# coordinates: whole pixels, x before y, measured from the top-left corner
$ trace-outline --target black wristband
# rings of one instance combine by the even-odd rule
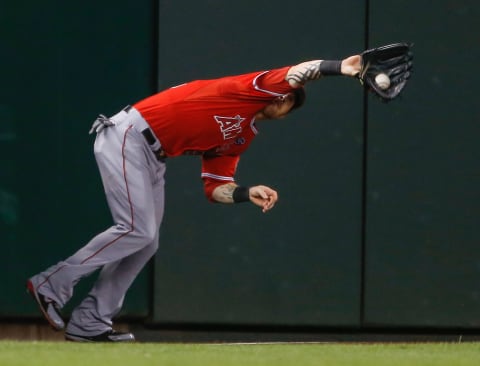
[[[324,76],[327,76],[342,75],[341,68],[342,61],[340,60],[323,60],[320,64],[320,74]]]
[[[249,192],[250,187],[241,186],[237,186],[234,190],[232,194],[232,198],[235,203],[246,202],[250,201]]]

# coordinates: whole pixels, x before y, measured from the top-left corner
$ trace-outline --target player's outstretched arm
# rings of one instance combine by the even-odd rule
[[[361,55],[353,55],[341,60],[314,60],[301,63],[291,67],[288,71],[285,80],[287,80],[292,87],[299,87],[303,85],[308,81],[318,79],[322,76],[336,75],[355,76],[360,72],[361,66]]]
[[[234,183],[228,183],[223,185],[218,186],[213,190],[212,197],[216,202],[223,203],[237,203],[249,201],[258,206],[261,207],[264,213],[273,208],[278,199],[278,193],[271,188],[263,185],[248,187],[239,186]]]

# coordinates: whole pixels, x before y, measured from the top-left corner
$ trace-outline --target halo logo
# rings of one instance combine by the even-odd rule
[[[245,119],[238,115],[234,117],[214,116],[215,121],[219,124],[220,130],[223,135],[224,140],[235,138],[235,137],[242,132],[241,124]]]

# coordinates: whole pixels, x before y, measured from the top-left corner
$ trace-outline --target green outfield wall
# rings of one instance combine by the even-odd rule
[[[260,133],[239,163],[237,181],[244,185],[266,184],[276,188],[281,196],[278,206],[266,215],[251,205],[229,206],[212,205],[205,200],[200,178],[200,161],[197,157],[168,162],[166,215],[162,231],[162,243],[155,264],[154,321],[164,323],[303,325],[359,326],[360,322],[361,275],[363,95],[355,80],[329,79],[308,86],[306,107],[284,120],[257,125]],[[284,66],[319,57],[336,58],[364,48],[364,6],[362,2],[343,1],[327,4],[308,2],[308,6],[294,9],[282,0],[272,8],[271,1],[253,1],[231,2],[194,2],[189,1],[161,2],[159,25],[159,87],[178,84],[192,78],[208,78]],[[344,24],[332,37],[333,20],[328,13],[338,14],[337,22]],[[351,12],[342,11],[348,2]],[[183,11],[187,6],[192,10],[188,14]]]
[[[0,270],[3,284],[0,305],[0,315],[6,317],[37,315],[37,311],[24,291],[26,278],[70,255],[97,233],[112,224],[93,154],[93,137],[88,135],[89,128],[98,113],[110,114],[122,108],[125,104],[149,94],[155,87],[152,77],[155,67],[156,50],[152,49],[154,31],[151,1],[87,1],[79,3],[46,0],[41,2],[29,1],[25,4],[3,2],[0,11],[4,49],[0,62],[3,69],[0,106],[1,159],[0,204],[1,246],[3,250],[3,264]],[[131,291],[125,310],[129,314],[147,315],[149,296],[147,274],[143,273]],[[82,283],[77,295],[85,294],[89,286]]]
[[[480,175],[478,171],[480,123],[475,87],[479,78],[474,71],[480,57],[478,46],[480,2],[438,0],[434,8],[426,1],[341,0],[334,2],[305,1],[294,5],[286,1],[247,0],[241,1],[201,0],[151,1],[107,1],[76,4],[57,1],[28,2],[28,6],[1,4],[0,19],[5,36],[0,111],[0,243],[4,260],[0,273],[3,280],[0,317],[10,319],[38,317],[38,311],[23,290],[26,278],[71,254],[112,223],[93,156],[93,137],[87,131],[98,113],[110,114],[155,91],[194,79],[202,79],[285,66],[312,59],[338,59],[370,47],[398,41],[414,42],[415,72],[401,99],[385,104],[363,92],[356,79],[328,78],[307,85],[307,104],[286,119],[259,124],[259,134],[239,163],[237,181],[245,185],[266,184],[278,189],[281,198],[274,210],[266,214],[249,204],[226,206],[208,203],[203,194],[199,157],[186,157],[167,161],[165,218],[158,253],[127,294],[123,317],[142,319],[152,325],[341,327],[347,329],[417,327],[480,328],[480,234],[476,226],[480,212]],[[66,314],[88,290],[94,277],[80,284]]]
[[[480,215],[480,145],[477,138],[480,133],[480,116],[475,88],[479,78],[473,71],[480,56],[479,48],[471,45],[478,43],[479,31],[480,3],[473,1],[437,1],[433,10],[429,1],[398,1],[390,3],[374,0],[370,2],[370,42],[374,44],[387,42],[391,39],[405,38],[413,41],[416,59],[414,76],[404,99],[399,103],[388,105],[369,102],[368,121],[366,247],[365,270],[365,323],[392,326],[409,326],[480,327],[480,233],[477,222]],[[393,27],[390,21],[392,17],[405,20]]]

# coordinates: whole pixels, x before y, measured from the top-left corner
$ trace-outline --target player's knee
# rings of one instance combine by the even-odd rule
[[[116,231],[123,235],[127,235],[135,240],[137,244],[144,246],[151,244],[155,240],[158,228],[154,224],[142,225],[128,225],[116,224]]]
[[[155,239],[157,235],[157,231],[158,229],[155,224],[151,224],[149,225],[143,225],[138,227],[134,229],[136,235],[139,241],[140,241],[145,244],[143,245],[148,245],[152,243]]]

